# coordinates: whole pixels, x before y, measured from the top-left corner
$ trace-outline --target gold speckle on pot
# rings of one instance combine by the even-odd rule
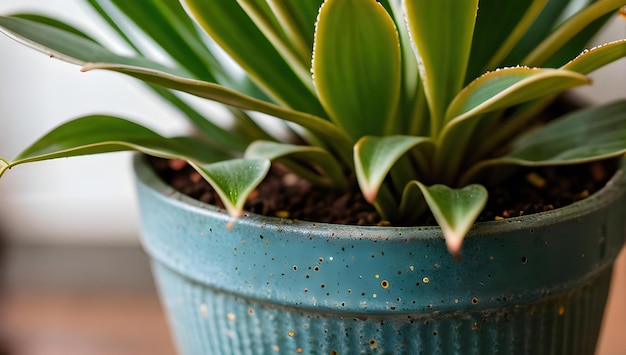
[[[208,318],[209,314],[208,308],[206,304],[200,304],[199,308],[200,314],[204,319]]]

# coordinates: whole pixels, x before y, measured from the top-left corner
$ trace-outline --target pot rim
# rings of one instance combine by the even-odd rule
[[[230,217],[225,209],[199,201],[175,189],[160,178],[148,163],[144,155],[137,152],[133,159],[133,168],[138,179],[155,190],[162,196],[184,206],[200,211],[226,221],[236,221],[236,223],[255,224],[259,223],[267,227],[285,228],[289,226],[297,226],[301,228],[324,229],[331,228],[335,231],[333,238],[354,238],[354,232],[358,229],[361,238],[379,239],[383,231],[386,236],[395,235],[404,240],[415,236],[421,239],[443,238],[440,226],[366,226],[326,223],[266,216],[245,211],[241,217],[235,218]],[[503,232],[509,230],[525,229],[549,225],[566,220],[576,219],[583,215],[602,208],[618,199],[623,198],[626,193],[626,156],[621,158],[619,168],[605,186],[588,197],[563,207],[543,212],[499,220],[476,222],[465,238],[471,238],[477,235],[489,235]]]

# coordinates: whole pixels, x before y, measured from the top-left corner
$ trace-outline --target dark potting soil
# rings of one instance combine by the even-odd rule
[[[489,188],[489,198],[487,206],[478,221],[495,220],[531,214],[559,208],[585,198],[603,187],[617,169],[617,160],[574,166],[522,169],[501,185]],[[382,225],[386,224],[371,205],[366,202],[356,187],[347,194],[315,187],[279,166],[273,166],[270,174],[251,195],[245,207],[246,211],[258,214],[307,221],[343,224],[366,225]],[[216,194],[209,184],[192,168],[182,161],[157,159],[150,159],[161,177],[178,191],[206,203],[223,207]],[[427,213],[418,225],[435,225],[434,218]]]

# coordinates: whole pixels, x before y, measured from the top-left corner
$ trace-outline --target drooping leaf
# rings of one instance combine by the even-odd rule
[[[553,101],[553,97],[549,95],[516,107],[515,111],[507,115],[506,120],[499,123],[497,131],[490,133],[488,140],[482,140],[483,142],[474,156],[478,157],[482,156],[491,151],[496,147],[516,136],[527,127],[530,125],[532,120]],[[561,68],[567,70],[583,74],[587,74],[601,67],[626,56],[626,40],[619,40],[586,50]]]
[[[508,107],[538,98],[544,97],[561,92],[578,85],[589,83],[589,79],[583,75],[566,70],[517,67],[515,68],[506,68],[485,74],[471,83],[454,99],[447,112],[448,122],[439,136],[437,155],[435,159],[436,170],[444,177],[444,181],[451,183],[457,174],[464,156],[467,152],[457,148],[465,145],[474,132],[476,126],[483,114]]]
[[[317,116],[273,104],[253,98],[216,84],[184,78],[153,70],[149,70],[138,67],[101,63],[86,65],[83,70],[105,69],[120,72],[132,76],[141,80],[173,89],[242,109],[260,112],[295,123],[320,134],[319,137],[329,138],[327,143],[337,147],[339,154],[343,154],[344,160],[350,154],[350,145],[347,136],[332,123]],[[350,157],[345,161],[352,161]]]
[[[166,138],[143,126],[123,119],[109,116],[95,115],[80,118],[66,123],[52,130],[23,151],[13,160],[0,170],[0,176],[7,169],[17,165],[31,162],[76,156],[130,150],[138,151],[151,155],[163,158],[193,160],[205,163],[212,162],[227,158],[227,156],[217,153],[202,142],[190,137]]]
[[[366,200],[371,203],[375,201],[379,190],[386,176],[397,161],[406,153],[411,149],[421,144],[434,145],[432,139],[425,137],[403,136],[387,136],[383,137],[365,136],[358,141],[354,147],[355,171],[360,188]]]
[[[342,168],[335,158],[325,150],[318,147],[297,145],[266,141],[255,141],[245,150],[244,157],[248,159],[259,159],[280,160],[292,171],[306,179],[320,186],[329,186],[341,189],[346,189],[348,184]]]
[[[47,54],[52,57],[79,65],[83,65],[89,62],[105,62],[142,67],[178,75],[187,76],[184,70],[172,69],[143,57],[129,57],[116,54],[95,42],[75,33],[45,24],[17,18],[5,17],[0,16],[0,31],[21,43]]]
[[[549,165],[580,163],[590,159],[601,159],[626,153],[626,99],[609,104],[586,108],[567,115],[551,122],[540,129],[519,138],[513,142],[511,152],[503,159],[514,159],[523,160],[537,164],[551,164]]]
[[[84,38],[93,42],[98,43],[93,37],[82,30],[75,27],[66,22],[63,22],[57,19],[53,18],[43,15],[32,13],[17,13],[10,16],[11,18],[15,18],[27,20],[32,22],[39,23],[59,29],[65,32],[69,32]]]
[[[471,170],[466,172],[462,182],[473,181],[485,168],[503,164],[529,166],[547,166],[577,164],[620,156],[626,154],[626,99],[609,104],[586,108],[572,113],[550,122],[541,128],[519,138],[513,142],[511,151],[506,155],[500,158],[486,160],[474,166]]]
[[[436,136],[443,123],[445,109],[462,87],[465,78],[471,47],[472,39],[478,7],[478,0],[457,1],[453,0],[406,0],[404,4],[408,28],[420,59],[421,76],[423,81],[426,97],[430,106],[431,118],[431,135]]]
[[[269,171],[270,165],[270,161],[266,159],[233,159],[210,164],[200,164],[193,162],[189,163],[206,179],[215,190],[224,204],[230,216],[236,218],[242,216],[244,205],[248,197],[263,180]]]
[[[421,191],[427,203],[437,222],[442,229],[449,252],[458,259],[460,258],[462,243],[464,238],[484,208],[488,198],[488,192],[484,186],[476,184],[466,186],[462,188],[453,189],[447,186],[438,184],[430,186],[426,186],[419,182],[414,181]]]
[[[315,84],[320,100],[333,120],[355,141],[366,135],[372,135],[387,131],[388,127],[393,125],[393,118],[399,98],[401,78],[400,51],[398,34],[393,21],[382,5],[373,0],[326,0],[321,8],[316,28],[312,68]]]

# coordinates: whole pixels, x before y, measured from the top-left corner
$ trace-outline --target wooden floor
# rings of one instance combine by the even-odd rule
[[[148,261],[139,248],[51,248],[20,248],[10,248],[5,257],[3,291],[0,295],[0,355],[171,355],[175,353],[149,272]],[[605,320],[597,355],[626,355],[626,253],[622,253],[616,266],[614,281],[605,316]]]

